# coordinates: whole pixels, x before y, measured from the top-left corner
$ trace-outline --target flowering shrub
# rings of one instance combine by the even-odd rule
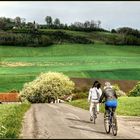
[[[74,88],[75,84],[69,79],[70,78],[61,73],[55,72],[49,72],[47,73],[41,73],[36,79],[31,82],[27,83],[25,83],[23,88],[21,92],[20,91],[21,99],[22,100],[27,100],[33,103],[41,103],[48,102],[48,99],[51,97],[55,98],[55,99],[60,96],[70,94]]]
[[[140,81],[136,84],[135,88],[134,86],[133,88],[128,94],[128,96],[134,96],[135,97],[140,96]]]

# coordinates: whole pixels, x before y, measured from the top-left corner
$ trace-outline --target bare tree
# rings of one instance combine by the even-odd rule
[[[48,26],[50,27],[52,24],[52,17],[50,16],[46,16],[45,20]]]
[[[54,21],[54,26],[59,27],[60,27],[60,22],[59,18],[56,18]]]
[[[97,28],[100,28],[101,22],[99,19],[97,22]]]
[[[18,27],[22,26],[21,25],[21,18],[20,17],[16,17],[15,20],[15,25]]]
[[[89,21],[85,21],[84,26],[86,28],[90,28],[90,22]]]

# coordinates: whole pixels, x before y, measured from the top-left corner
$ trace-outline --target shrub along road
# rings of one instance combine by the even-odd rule
[[[137,128],[135,123],[134,125],[133,116],[133,118],[125,117],[118,116],[118,128],[119,126],[118,135],[113,137],[112,133],[108,134],[105,133],[103,121],[103,114],[101,113],[99,114],[97,119],[97,123],[95,125],[94,123],[89,121],[89,112],[86,110],[80,108],[74,107],[70,105],[62,103],[56,103],[54,104],[32,104],[31,108],[26,112],[23,123],[23,128],[21,132],[20,138],[29,138],[38,139],[42,138],[49,139],[60,139],[58,138],[67,139],[86,139],[84,138],[91,139],[97,138],[106,139],[115,139],[113,138],[119,139],[123,139],[140,138],[140,132],[139,134],[140,127],[138,127],[138,122],[140,122],[140,118],[139,117],[135,118],[137,124]]]

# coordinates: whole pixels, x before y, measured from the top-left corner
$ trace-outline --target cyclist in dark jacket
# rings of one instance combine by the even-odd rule
[[[110,107],[111,109],[112,107],[114,114],[117,106],[117,96],[115,90],[114,90],[109,82],[106,82],[105,85],[104,89],[101,96],[99,100],[99,102],[100,104],[105,97],[105,108],[107,114]]]

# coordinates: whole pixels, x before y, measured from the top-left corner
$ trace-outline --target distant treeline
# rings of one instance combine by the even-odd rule
[[[16,45],[21,46],[34,46],[38,45],[45,46],[51,45],[52,43],[49,37],[45,36],[46,35],[31,34],[23,33],[25,34],[21,33],[20,33],[4,32],[0,32],[0,44],[3,45],[11,45],[18,46]]]
[[[111,33],[115,33],[117,34],[113,36],[109,36],[111,37],[107,40],[106,39],[106,44],[121,45],[140,45],[140,31],[136,29],[134,29],[127,27],[124,27],[120,28],[116,29],[118,30],[112,29]]]
[[[26,20],[17,16],[15,19],[0,17],[0,45],[11,45],[32,46],[37,46],[41,45],[46,46],[56,43],[81,43],[83,44],[94,43],[94,39],[92,36],[86,37],[79,34],[72,35],[64,31],[65,30],[88,32],[101,32],[101,34],[98,34],[99,42],[101,37],[103,42],[107,44],[118,45],[140,45],[140,31],[136,29],[133,29],[129,27],[124,27],[116,29],[112,29],[111,31],[108,31],[102,28],[101,27],[101,21],[94,21],[94,20],[82,22],[74,22],[73,24],[69,25],[62,23],[61,23],[59,18],[54,19],[50,16],[46,16],[45,18],[46,24],[42,25],[35,22],[27,22],[26,24]],[[106,32],[110,35],[108,36],[101,36],[102,32]],[[48,32],[47,30],[43,31],[40,29],[56,29],[54,32],[53,30]]]
[[[63,29],[79,31],[106,31],[107,33],[107,30],[101,28],[101,21],[99,20],[95,21],[95,20],[88,21],[88,20],[82,23],[83,22],[75,22],[70,25],[69,25],[65,23],[60,22],[60,19],[58,18],[54,19],[50,16],[46,16],[45,19],[46,24],[40,25],[42,24],[38,24],[34,21],[35,22],[27,22],[26,24],[26,19],[19,17],[17,17],[13,19],[4,17],[0,17],[0,29],[6,31],[6,30],[10,30],[14,28],[23,29],[37,28],[40,29]]]
[[[39,32],[37,31],[33,32],[29,32],[24,30],[24,32],[20,31],[16,32],[17,31],[9,32],[0,32],[0,44],[3,45],[26,46],[34,46],[32,47],[41,46],[48,46],[53,44],[70,43],[76,43],[87,44],[91,43],[93,44],[94,42],[84,37],[80,36],[76,36],[70,35],[66,33],[61,31],[51,32],[45,32],[41,31]]]

